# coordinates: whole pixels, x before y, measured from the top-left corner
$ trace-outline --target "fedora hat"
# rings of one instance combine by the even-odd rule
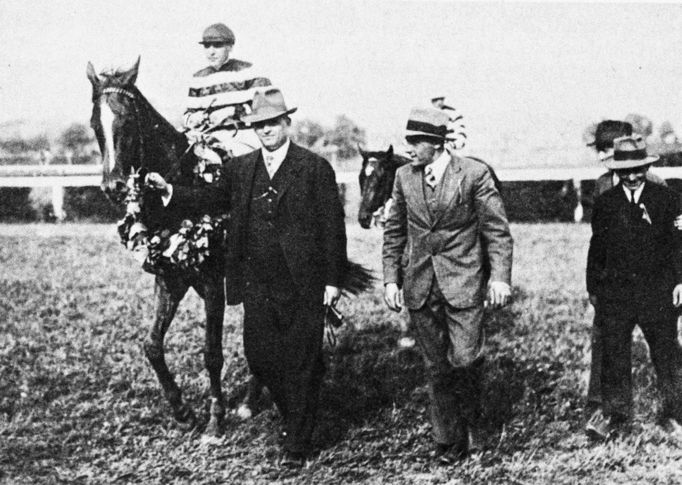
[[[417,136],[424,136],[444,140],[448,132],[449,116],[444,111],[433,108],[413,108],[409,115],[406,128],[406,137]]]
[[[594,138],[587,146],[594,146],[597,151],[604,151],[613,148],[613,143],[616,138],[627,136],[631,136],[633,132],[633,128],[631,124],[625,121],[611,120],[605,120],[598,123],[595,131]]]
[[[209,26],[204,30],[200,44],[204,45],[208,43],[223,43],[231,45],[234,45],[235,41],[235,36],[231,29],[224,24],[220,23],[216,23]]]
[[[255,92],[252,104],[252,112],[241,117],[241,121],[248,124],[252,124],[276,118],[293,113],[298,109],[296,108],[287,109],[283,96],[280,90],[275,88],[271,88],[263,92],[259,91]]]
[[[607,168],[612,170],[629,169],[649,165],[657,161],[659,156],[648,156],[646,149],[646,145],[643,139],[639,134],[632,136],[625,136],[614,139],[614,149],[613,153],[604,159],[604,164]]]

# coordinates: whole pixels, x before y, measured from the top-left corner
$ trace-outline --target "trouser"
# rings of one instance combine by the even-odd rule
[[[284,448],[288,452],[305,453],[309,452],[316,415],[324,369],[322,354],[323,324],[323,306],[319,303],[314,304],[295,294],[289,298],[274,297],[260,285],[249,285],[244,297],[244,346],[246,358],[252,374],[268,388],[277,407],[282,415],[285,433]]]
[[[600,314],[595,309],[595,314],[591,334],[591,362],[588,387],[587,396],[587,410],[589,414],[602,406],[602,396],[601,381],[603,346],[602,325],[599,318]]]
[[[621,308],[613,312],[607,307],[600,313],[603,347],[601,377],[602,396],[604,410],[607,415],[625,419],[631,416],[632,408],[631,347],[633,327],[638,324],[646,340],[657,377],[657,384],[663,400],[662,418],[671,417],[682,421],[682,351],[677,339],[676,313],[672,307],[663,309],[658,312],[623,312]]]
[[[416,310],[409,309],[410,321],[410,328],[421,351],[425,362],[431,408],[431,417],[434,439],[438,444],[450,445],[466,442],[468,427],[477,426],[480,418],[481,376],[482,351],[484,339],[482,320],[484,312],[482,305],[463,309],[456,308],[448,304],[438,285],[434,280],[430,293],[423,307]]]

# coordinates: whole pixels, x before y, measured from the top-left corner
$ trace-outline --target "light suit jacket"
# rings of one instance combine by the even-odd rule
[[[434,215],[428,208],[423,186],[423,168],[410,163],[398,169],[393,190],[393,204],[384,229],[383,261],[384,283],[396,283],[403,288],[405,305],[410,309],[417,309],[423,306],[429,293],[434,276],[450,306],[466,308],[483,304],[487,282],[484,269],[486,256],[490,265],[490,280],[511,283],[512,248],[513,244],[503,203],[488,169],[479,162],[451,155],[451,160],[439,184],[443,185]]]

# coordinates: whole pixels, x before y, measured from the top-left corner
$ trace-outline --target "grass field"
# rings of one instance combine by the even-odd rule
[[[113,225],[0,225],[0,483],[458,483],[682,483],[682,449],[654,424],[657,407],[653,375],[645,345],[638,339],[633,349],[636,418],[631,435],[603,445],[589,444],[582,433],[586,370],[589,366],[589,331],[593,314],[584,292],[584,265],[590,226],[550,224],[546,225],[513,225],[515,302],[510,309],[490,315],[488,326],[488,376],[485,383],[485,414],[489,423],[487,450],[451,468],[436,467],[429,458],[430,440],[423,367],[416,351],[396,349],[402,315],[394,315],[384,308],[379,288],[357,299],[342,301],[341,309],[356,326],[355,334],[340,335],[349,345],[327,351],[328,364],[313,460],[300,473],[282,471],[277,467],[279,418],[271,406],[246,423],[228,417],[223,438],[209,441],[199,431],[183,432],[175,424],[141,348],[151,315],[153,278],[135,267],[132,257],[118,243]],[[201,302],[193,293],[185,299],[166,340],[169,364],[203,425],[207,422],[207,375],[203,368]],[[227,395],[237,394],[247,378],[241,344],[239,309],[226,311],[224,388]],[[349,226],[350,254],[358,261],[380,269],[380,233]]]

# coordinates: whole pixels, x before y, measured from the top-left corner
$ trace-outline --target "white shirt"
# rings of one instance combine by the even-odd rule
[[[628,200],[628,201],[632,202],[632,200],[633,194],[634,196],[634,202],[637,203],[639,202],[641,195],[642,192],[645,184],[643,182],[634,192],[634,195],[633,193],[630,189],[626,188],[624,185],[622,186]]]
[[[439,184],[449,163],[451,159],[449,154],[444,150],[443,153],[433,162],[425,166],[425,171],[430,169],[435,179],[435,185]]]
[[[263,147],[262,146],[261,151],[269,177],[272,179],[284,160],[288,152],[290,145],[290,139],[287,139],[283,145],[274,151],[270,151]]]

